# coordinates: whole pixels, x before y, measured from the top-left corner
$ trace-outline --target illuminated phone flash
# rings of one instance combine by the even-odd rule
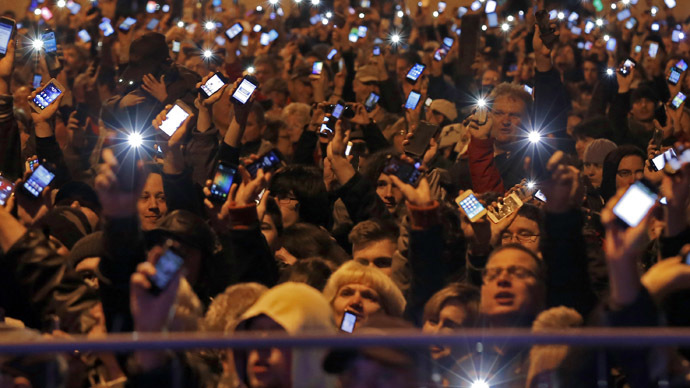
[[[502,31],[506,32],[510,30],[510,25],[507,23],[503,23],[501,26]]]
[[[508,16],[507,16],[506,20],[509,22],[513,22],[514,20],[514,16],[510,15]]]
[[[182,28],[184,27],[184,22],[182,21],[178,21],[177,26],[177,27]]]
[[[277,5],[279,2],[279,0],[269,0],[269,4],[273,5]]]
[[[250,74],[254,74],[255,70],[256,69],[252,66],[249,66],[246,70],[247,73]]]
[[[596,19],[596,25],[600,27],[603,26],[604,22],[603,19],[599,18],[600,19]]]
[[[617,6],[615,3],[611,3],[611,9],[614,10],[618,7]]]
[[[325,15],[327,19],[328,17],[328,19],[332,18],[332,12],[328,11]]]
[[[391,42],[395,44],[399,43],[400,41],[400,35],[398,34],[395,34],[391,35]]]
[[[313,6],[318,6],[320,4],[320,0],[311,0],[312,7]]]
[[[211,50],[208,49],[203,51],[202,55],[204,58],[205,59],[209,59],[213,57],[213,55],[214,55],[212,50]]]
[[[209,31],[214,30],[215,30],[216,26],[214,21],[208,21],[204,23],[204,28]]]
[[[486,381],[482,380],[477,380],[473,382],[472,383],[470,388],[490,388],[489,384]]]
[[[526,185],[528,189],[534,189],[536,185],[535,182],[531,181],[528,181]]]
[[[565,13],[561,11],[557,13],[557,17],[559,20],[563,20],[565,17]]]
[[[36,39],[31,42],[31,44],[33,49],[38,51],[42,49],[44,45],[44,42],[40,39]]]
[[[482,98],[479,98],[477,101],[477,107],[482,108],[484,108],[486,105],[486,100]]]
[[[140,147],[143,143],[143,138],[141,134],[137,132],[132,132],[134,133],[129,134],[127,139],[130,146],[136,148]]]
[[[66,1],[64,0],[59,0],[56,2],[56,6],[59,8],[64,8],[66,5]]]
[[[536,131],[531,131],[528,135],[528,140],[532,143],[537,143],[540,141],[541,137],[541,135]]]
[[[606,74],[609,76],[613,76],[615,73],[613,69],[611,68],[607,68],[606,70]]]
[[[37,16],[40,16],[42,13],[41,9],[37,8],[34,10],[34,14]]]

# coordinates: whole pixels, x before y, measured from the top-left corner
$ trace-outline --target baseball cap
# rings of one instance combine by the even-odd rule
[[[356,72],[355,76],[355,80],[364,83],[375,82],[379,82],[380,78],[379,75],[379,71],[377,67],[372,65],[364,65],[366,66],[359,67]]]

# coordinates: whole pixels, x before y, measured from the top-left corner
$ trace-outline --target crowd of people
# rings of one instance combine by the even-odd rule
[[[684,327],[690,325],[690,115],[683,98],[690,90],[690,20],[674,19],[675,0],[576,1],[571,3],[477,0],[456,8],[443,2],[272,0],[255,7],[223,1],[33,1],[22,16],[6,11],[0,24],[13,28],[0,67],[0,341],[95,337],[124,332],[179,332],[380,335],[396,330],[459,334],[469,328],[520,328],[562,331],[578,327]],[[594,349],[537,344],[530,349],[472,343],[462,347],[440,343],[429,348],[293,349],[208,349],[184,352],[150,350],[127,353],[98,352],[54,355],[0,355],[0,387],[237,387],[260,388],[337,387],[690,387],[690,350],[684,348]]]

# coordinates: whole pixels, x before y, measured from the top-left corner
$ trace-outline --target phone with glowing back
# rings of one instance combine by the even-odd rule
[[[644,218],[648,212],[655,204],[659,197],[656,187],[645,180],[640,180],[631,185],[616,204],[613,209],[613,213],[617,216],[619,220],[627,226],[634,227],[638,225]]]
[[[345,311],[340,327],[340,330],[348,333],[352,333],[354,330],[356,324],[357,316],[349,311]]]
[[[173,106],[168,112],[164,120],[160,126],[160,130],[171,138],[189,116],[191,115],[192,111],[185,103],[178,99]]]
[[[150,292],[156,296],[166,289],[175,276],[180,270],[184,262],[183,258],[171,249],[167,249],[159,258],[155,265],[156,273],[149,278],[151,285]]]
[[[0,58],[4,57],[6,54],[11,40],[14,34],[16,24],[14,20],[6,17],[0,17]]]
[[[424,121],[420,121],[412,135],[408,144],[404,146],[404,152],[412,157],[421,158],[429,147],[431,139],[435,137],[440,130],[440,126]]]
[[[677,85],[680,80],[681,74],[682,76],[682,70],[679,69],[675,67],[671,67],[669,76],[667,80],[668,83],[673,85]]]
[[[226,201],[231,187],[237,175],[237,167],[221,161],[219,161],[215,170],[210,190],[211,195],[209,199],[213,202],[222,204]]]
[[[465,190],[463,194],[456,198],[456,203],[460,208],[467,216],[471,222],[475,222],[480,219],[487,214],[487,210],[479,201],[474,194],[472,190]]]
[[[34,110],[38,112],[42,111],[57,100],[60,95],[64,93],[65,89],[58,81],[53,78],[49,81],[41,91],[37,93],[35,97],[29,103]]]
[[[381,97],[377,94],[373,92],[371,92],[369,96],[367,98],[364,105],[366,110],[370,112],[375,108],[380,98]]]

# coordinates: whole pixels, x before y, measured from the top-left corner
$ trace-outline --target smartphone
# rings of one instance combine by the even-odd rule
[[[345,105],[341,104],[343,103],[338,102],[333,108],[331,115],[337,119],[340,119],[344,110],[345,110]]]
[[[441,61],[446,57],[448,53],[446,49],[446,48],[443,47],[436,50],[433,57],[435,61]]]
[[[514,193],[503,199],[503,201],[497,205],[496,209],[491,209],[487,211],[487,216],[493,223],[497,223],[510,215],[521,207],[523,203],[516,193]]]
[[[613,208],[613,213],[624,223],[628,226],[633,227],[637,226],[644,218],[648,212],[654,205],[659,197],[655,187],[642,179],[632,184],[623,195]]]
[[[172,44],[172,50],[174,53],[178,53],[180,52],[181,44],[179,41],[173,41]]]
[[[237,167],[223,162],[219,161],[215,170],[214,175],[210,189],[210,200],[213,202],[222,204],[226,201],[232,184],[238,170]]]
[[[467,190],[460,196],[456,199],[456,203],[460,208],[467,216],[471,222],[475,222],[480,219],[487,214],[487,210],[478,200],[472,191],[473,190]]]
[[[246,104],[249,99],[257,88],[259,84],[258,80],[254,77],[250,75],[246,75],[232,96],[234,100],[242,104]]]
[[[275,41],[278,37],[279,36],[278,32],[274,29],[273,29],[268,32],[269,37],[269,41],[271,42]]]
[[[667,7],[671,9],[675,7],[676,7],[676,0],[664,0],[665,3]]]
[[[99,25],[99,29],[104,32],[103,33],[106,37],[111,35],[115,32],[108,18],[103,18],[100,24]]]
[[[572,12],[568,18],[568,21],[573,23],[579,19],[579,14],[576,12]]]
[[[165,119],[160,126],[160,130],[170,137],[172,137],[174,134],[188,117],[189,117],[192,111],[185,103],[180,100],[177,100],[172,108],[168,112]]]
[[[415,91],[411,91],[409,95],[405,104],[405,108],[415,110],[419,102],[421,97],[420,93]]]
[[[369,96],[367,98],[364,105],[365,105],[365,109],[369,112],[370,112],[374,109],[378,102],[380,98],[380,96],[373,92],[371,92]]]
[[[323,62],[319,61],[315,61],[313,64],[312,69],[312,75],[321,75],[323,70]]]
[[[80,30],[78,33],[79,38],[85,43],[87,43],[91,41],[91,38],[89,33],[85,30]]]
[[[270,44],[270,38],[268,34],[269,33],[262,33],[260,37],[260,43],[262,46],[266,46]]]
[[[669,76],[667,80],[669,84],[676,85],[677,85],[680,80],[681,74],[682,76],[682,71],[675,67],[670,68],[670,72]]]
[[[241,24],[239,23],[235,23],[234,25],[229,28],[225,31],[225,35],[229,38],[227,39],[233,40],[236,36],[242,32],[243,32],[243,28]]]
[[[338,121],[334,117],[326,115],[323,119],[319,132],[320,135],[327,137],[333,134],[335,129],[335,123]]]
[[[44,20],[47,21],[51,20],[53,18],[53,14],[49,8],[45,7],[44,6],[41,10],[41,15]]]
[[[617,14],[617,18],[619,21],[623,21],[631,17],[631,13],[630,9],[626,8]]]
[[[663,170],[665,165],[666,165],[666,161],[670,160],[677,157],[674,149],[671,148],[663,153],[658,155],[652,159],[650,165],[654,171],[659,171]]]
[[[404,152],[412,157],[421,158],[424,154],[429,146],[430,140],[438,134],[440,127],[437,125],[424,121],[420,121],[416,129],[409,140],[409,143],[404,148]]]
[[[574,26],[571,29],[571,33],[572,33],[579,36],[582,32],[582,29],[578,27]]]
[[[631,30],[637,25],[637,20],[633,17],[631,17],[626,23],[625,25],[626,29]]]
[[[544,10],[540,10],[535,13],[535,17],[538,25],[540,33],[540,37],[543,43],[547,48],[552,49],[555,44],[559,38],[555,34],[556,29],[552,27],[549,14]]]
[[[631,58],[628,58],[618,70],[619,74],[620,74],[625,77],[627,77],[630,73],[632,69],[636,66],[636,62]]]
[[[592,49],[593,45],[594,44],[590,41],[589,41],[585,43],[584,48],[586,51],[590,51]]]
[[[357,316],[349,311],[345,311],[340,327],[340,330],[344,332],[351,333],[353,332],[356,324]]]
[[[309,19],[311,24],[314,25],[315,25],[320,22],[322,17],[320,14],[316,14]]]
[[[5,205],[12,194],[15,186],[13,182],[6,178],[0,176],[0,206],[5,206]]]
[[[595,27],[595,23],[593,21],[589,20],[587,20],[587,22],[585,24],[585,32],[586,34],[590,34],[594,27]]]
[[[380,47],[378,46],[374,46],[373,51],[372,49],[372,54],[375,56],[380,56],[381,52]]]
[[[166,4],[161,7],[162,12],[167,13],[170,11],[170,6],[167,4]]]
[[[148,30],[152,30],[156,28],[159,22],[159,20],[155,18],[154,18],[150,20],[146,27]]]
[[[523,89],[528,93],[533,96],[534,95],[534,91],[532,87],[528,85],[523,85]]]
[[[652,42],[651,42],[649,46],[649,48],[648,53],[651,58],[656,58],[658,50],[658,43]]]
[[[156,296],[166,289],[169,284],[174,278],[174,277],[179,271],[184,263],[183,257],[169,249],[163,253],[155,264],[156,272],[154,275],[149,278],[151,285],[150,292]]]
[[[220,36],[216,36],[216,37],[214,40],[217,46],[221,47],[225,45],[226,39],[219,35]]]
[[[200,90],[202,98],[209,98],[221,89],[228,81],[224,75],[220,72],[216,72],[213,76],[208,79],[202,86],[201,84]]]
[[[14,20],[9,18],[4,17],[0,17],[0,58],[5,56],[11,40],[13,36],[16,25]]]
[[[368,30],[369,29],[365,26],[359,26],[358,29],[358,37],[361,38],[365,38],[367,34]]]
[[[32,85],[34,89],[36,89],[40,88],[42,79],[42,76],[39,74],[35,74],[33,78],[33,82]]]
[[[282,167],[285,163],[279,153],[275,150],[271,150],[262,156],[255,162],[246,166],[247,171],[249,172],[252,178],[255,178],[259,170],[263,169],[264,173],[272,172]]]
[[[118,28],[122,31],[129,31],[131,27],[135,24],[136,24],[137,20],[131,17],[127,17],[120,25]]]
[[[611,52],[615,51],[617,43],[616,39],[614,38],[609,38],[606,45],[606,50]]]
[[[546,203],[547,199],[543,192],[541,190],[537,190],[537,192],[533,195],[534,197],[535,198],[540,201]]]
[[[355,28],[352,28],[348,36],[349,41],[353,43],[355,43],[357,42],[359,38],[358,31],[359,31],[357,27],[353,27]]]
[[[35,198],[38,198],[46,187],[52,182],[55,177],[54,173],[50,171],[43,165],[39,165],[29,178],[24,182],[23,186],[23,190]]]
[[[672,42],[678,43],[679,41],[683,39],[685,35],[684,35],[683,31],[677,30],[673,30],[672,32],[672,36],[671,38]]]
[[[47,84],[33,99],[30,104],[35,111],[39,112],[41,111],[57,100],[57,99],[65,90],[63,86],[55,79],[51,79]]]
[[[338,50],[334,48],[328,53],[327,58],[328,60],[332,60],[337,53],[338,53]]]
[[[679,109],[680,107],[686,99],[686,95],[681,92],[678,92],[678,93],[673,99],[671,102],[671,107],[675,110]]]
[[[688,68],[688,64],[682,59],[674,65],[674,66],[682,71],[686,71]]]
[[[152,1],[148,1],[146,5],[146,12],[148,13],[152,13],[156,12],[159,8],[159,6],[156,2],[157,1]]]
[[[52,31],[47,31],[47,32],[43,34],[41,38],[43,42],[43,47],[46,53],[52,54],[57,52],[57,43],[55,37],[55,33]]]
[[[498,17],[496,13],[491,13],[487,14],[487,22],[489,27],[493,28],[498,27]]]
[[[480,9],[482,7],[482,3],[480,1],[476,0],[471,4],[471,6],[470,7],[472,11],[476,11]]]
[[[390,155],[387,162],[382,171],[385,175],[395,175],[402,181],[413,186],[417,186],[422,175],[422,173],[419,169],[421,163],[419,162],[412,164],[402,160],[400,158]]]
[[[66,3],[66,7],[69,9],[70,13],[74,15],[78,14],[81,8],[81,5],[78,3],[73,1],[69,1]]]
[[[422,64],[416,63],[415,63],[408,72],[406,76],[406,80],[411,83],[415,84],[425,69],[426,66]]]
[[[443,1],[439,1],[437,5],[437,10],[439,14],[444,12],[447,6],[446,2]]]

